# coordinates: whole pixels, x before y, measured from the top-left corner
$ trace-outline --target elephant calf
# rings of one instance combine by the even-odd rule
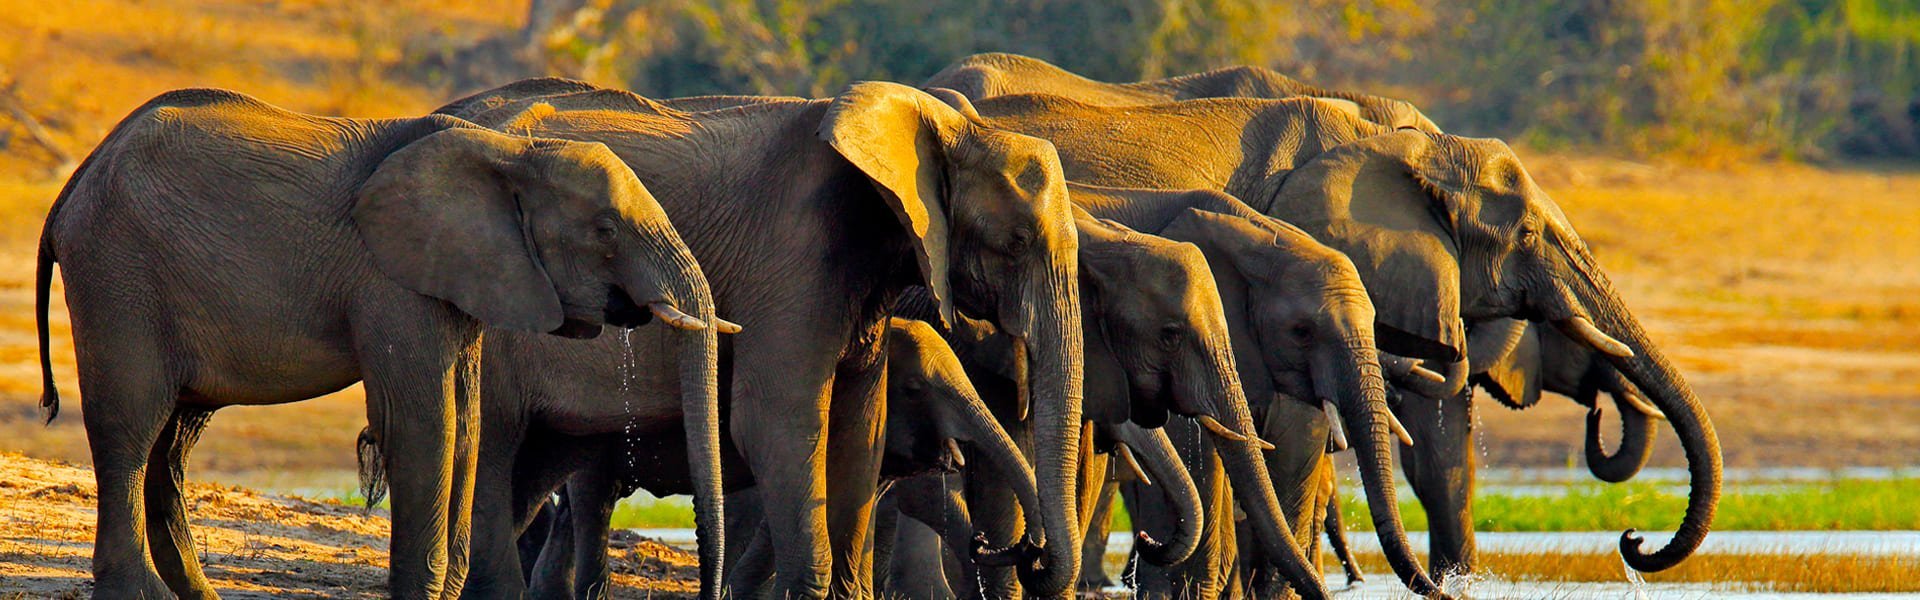
[[[388,446],[385,468],[395,474],[390,593],[395,598],[437,598],[460,590],[465,569],[483,326],[590,338],[605,324],[634,327],[653,317],[688,331],[680,372],[691,428],[716,433],[716,319],[708,283],[659,204],[629,169],[603,145],[505,135],[447,116],[382,120],[333,119],[292,113],[234,92],[189,88],[160,95],[126,116],[75,172],[50,210],[40,244],[36,306],[48,419],[59,409],[47,353],[49,284],[56,260],[63,269],[98,494],[94,596],[102,598],[216,597],[196,557],[182,494],[188,453],[215,410],[225,406],[278,404],[316,397],[365,380],[371,436]],[[717,435],[705,435],[695,444],[717,447]]]

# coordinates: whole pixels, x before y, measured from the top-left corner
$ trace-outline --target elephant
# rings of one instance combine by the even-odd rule
[[[1322,461],[1331,428],[1326,413],[1336,413],[1365,434],[1358,441],[1359,465],[1384,550],[1398,572],[1412,572],[1406,584],[1420,594],[1433,591],[1407,546],[1397,510],[1390,459],[1393,431],[1400,428],[1388,413],[1381,368],[1374,349],[1374,310],[1356,269],[1347,258],[1287,224],[1258,213],[1235,197],[1218,191],[1129,189],[1070,183],[1070,196],[1078,207],[1146,233],[1196,245],[1204,256],[1223,301],[1246,396],[1267,399],[1256,403],[1263,438],[1283,449],[1264,456],[1269,477],[1258,486],[1274,490],[1295,529],[1290,533],[1311,557],[1319,557],[1310,526],[1325,500],[1307,492],[1331,485],[1331,465]],[[1211,595],[1228,589],[1224,576],[1234,568],[1231,518],[1209,530],[1223,537],[1209,538],[1209,560],[1168,575],[1184,582],[1162,591],[1169,595]],[[1205,446],[1207,441],[1177,429],[1169,433],[1178,448]],[[1216,475],[1194,473],[1204,494]],[[1161,575],[1154,569],[1142,569],[1142,587]],[[1235,477],[1233,489],[1249,494],[1255,487]],[[1138,507],[1130,496],[1128,508],[1153,513],[1152,507]],[[1224,496],[1209,505],[1232,509]],[[1313,447],[1312,453],[1285,451],[1297,447]],[[1189,467],[1204,467],[1206,463],[1189,460]]]
[[[1601,353],[1555,329],[1538,327],[1523,320],[1495,319],[1476,323],[1468,331],[1471,382],[1507,407],[1521,410],[1537,403],[1543,390],[1566,396],[1589,409],[1584,446],[1588,468],[1600,480],[1619,483],[1635,475],[1650,456],[1654,431],[1650,421],[1663,417]],[[1474,485],[1475,419],[1472,413],[1472,389],[1450,390],[1443,384],[1401,385],[1396,391],[1395,409],[1418,443],[1401,454],[1403,468],[1429,519],[1430,571],[1437,577],[1473,571],[1475,561],[1471,501]],[[1602,408],[1595,402],[1600,391],[1612,395],[1623,427],[1619,450],[1609,455],[1602,445],[1599,430]]]
[[[1232,322],[1245,312],[1238,306],[1220,303],[1227,288],[1204,251],[1204,234],[1182,243],[1129,229],[1128,214],[1104,212],[1104,201],[1086,194],[1109,196],[1127,192],[1070,184],[1070,198],[1090,214],[1077,221],[1080,239],[1088,380],[1086,415],[1097,424],[1131,422],[1151,427],[1168,423],[1168,411],[1200,415],[1193,427],[1175,427],[1168,434],[1191,431],[1209,438],[1208,453],[1217,446],[1224,467],[1234,482],[1246,482],[1241,500],[1262,543],[1271,545],[1270,561],[1306,594],[1324,593],[1317,574],[1300,551],[1272,490],[1257,440],[1241,440],[1221,432],[1239,431],[1211,419],[1200,400],[1226,396],[1234,421],[1252,420],[1251,409],[1242,408],[1246,392],[1273,386],[1244,380],[1247,362],[1265,366],[1268,357],[1244,351],[1255,347]],[[1009,503],[982,496],[992,487],[968,485],[969,505],[976,513],[975,525],[991,535],[1007,527],[997,509]],[[1010,363],[989,337],[955,343],[962,357],[986,365]],[[986,367],[969,368],[975,384],[983,389],[1010,387],[992,382],[1010,377]],[[1175,539],[1187,547],[1191,534],[1159,534],[1173,528],[1174,519],[1156,525],[1154,537]],[[1184,553],[1146,554],[1150,562],[1176,562]],[[1254,263],[1275,260],[1250,247],[1244,260]],[[1374,398],[1377,411],[1366,414],[1385,415],[1384,399]],[[1185,449],[1201,442],[1175,438],[1176,446]],[[1101,482],[1096,481],[1082,492],[1097,493]],[[1096,469],[1083,471],[1102,480],[1106,474]],[[1334,254],[1320,247],[1318,257],[1332,258]],[[1197,520],[1182,518],[1177,521],[1185,527]],[[1117,223],[1096,216],[1120,217]],[[1228,475],[1207,475],[1224,482]],[[1208,514],[1199,523],[1217,518]],[[987,577],[988,587],[999,586]]]
[[[900,481],[890,490],[879,518],[887,520],[886,504],[902,519],[896,527],[897,537],[876,537],[876,572],[887,575],[876,587],[883,594],[911,597],[956,598],[955,589],[973,590],[970,548],[977,546],[964,491],[964,480],[956,474],[931,474]],[[1195,523],[1201,518],[1197,491],[1164,432],[1130,423],[1094,426],[1093,441],[1097,463],[1111,464],[1115,476],[1153,486],[1172,504],[1180,506],[1188,520]],[[1135,541],[1158,561],[1177,558],[1192,549],[1190,532],[1175,530],[1160,539],[1142,535]],[[1109,471],[1098,464],[1091,467],[1104,475]],[[1102,557],[1096,556],[1082,559],[1097,561]],[[951,558],[952,569],[945,568]]]
[[[475,467],[478,375],[485,328],[574,337],[596,336],[603,324],[634,328],[655,317],[682,332],[673,343],[684,351],[675,369],[691,434],[717,426],[716,339],[722,327],[700,266],[646,186],[603,145],[506,135],[448,116],[377,120],[337,119],[293,113],[236,92],[187,88],[158,95],[122,120],[70,178],[49,213],[39,246],[36,306],[47,419],[57,416],[58,398],[48,363],[48,287],[55,263],[63,268],[98,493],[93,593],[100,598],[216,597],[199,564],[182,495],[187,457],[214,411],[226,406],[280,404],[316,397],[364,380],[372,436],[389,447],[385,467],[395,475],[389,593],[398,598],[446,598],[461,592]],[[690,469],[717,483],[718,463],[695,460]],[[717,448],[717,436],[693,436],[697,448]]]
[[[709,275],[716,303],[748,329],[731,340],[730,434],[760,487],[776,560],[775,595],[808,597],[832,594],[869,595],[868,525],[880,475],[879,428],[884,424],[882,319],[897,294],[912,286],[929,289],[938,309],[930,319],[950,324],[959,313],[985,319],[1022,340],[1032,358],[1037,478],[1048,559],[1032,577],[1036,591],[1057,593],[1067,588],[1077,568],[1079,532],[1070,527],[1082,381],[1076,239],[1056,155],[1044,140],[987,128],[923,92],[895,84],[861,81],[830,99],[773,101],[739,109],[688,114],[632,94],[560,79],[534,79],[475,94],[440,109],[500,130],[605,143],[649,183]],[[513,529],[503,523],[495,533],[509,540]],[[503,579],[516,570],[495,566],[492,572]]]
[[[1280,99],[1298,97],[1310,97],[1348,102],[1367,120],[1393,128],[1409,128],[1432,133],[1442,132],[1420,109],[1405,101],[1355,92],[1326,89],[1307,84],[1265,67],[1235,66],[1175,77],[1130,83],[1109,83],[1092,80],[1036,58],[1010,53],[983,53],[961,58],[922,83],[923,87],[952,89],[975,101],[1001,96],[1039,93],[1059,95],[1102,106],[1136,106],[1161,104],[1180,100],[1233,97]]]
[[[1530,177],[1511,148],[1499,141],[1384,127],[1361,119],[1350,110],[1313,99],[1268,100],[1239,98],[1192,100],[1146,107],[1104,108],[1057,96],[1023,95],[981,100],[972,106],[992,126],[1052,141],[1070,180],[1092,184],[1170,189],[1208,189],[1230,193],[1260,212],[1290,223],[1352,259],[1376,308],[1380,350],[1407,357],[1453,362],[1465,358],[1465,323],[1512,317],[1553,325],[1570,338],[1601,353],[1667,417],[1682,445],[1690,471],[1688,508],[1677,532],[1664,548],[1648,553],[1636,531],[1623,532],[1620,549],[1626,564],[1647,573],[1667,569],[1688,557],[1708,533],[1720,491],[1721,463],[1718,441],[1703,403],[1630,312],[1558,206]],[[1404,581],[1413,574],[1395,569]]]
[[[974,391],[952,350],[930,325],[916,320],[889,318],[884,344],[887,355],[887,420],[883,475],[888,481],[941,476],[967,466],[964,444],[987,472],[1012,490],[1026,511],[1040,511],[1032,468]],[[523,572],[534,565],[527,555],[555,568],[534,569],[529,581],[533,597],[589,597],[606,586],[608,525],[616,499],[642,488],[659,497],[686,491],[686,474],[635,466],[662,463],[684,450],[671,442],[624,450],[605,440],[582,460],[517,465],[516,478],[539,482],[566,480],[564,510],[537,509],[560,527],[526,527],[520,545],[536,549],[522,554]],[[599,390],[603,395],[564,388],[560,382],[618,381],[613,363],[590,367],[591,363],[611,363],[620,353],[599,351],[587,356],[572,356],[549,347],[527,345],[513,350],[545,354],[543,359],[511,354],[518,361],[483,371],[489,393],[502,392],[484,413],[483,428],[496,424],[496,418],[517,419],[528,413],[539,413],[537,428],[560,432],[580,421],[619,416],[586,414],[551,407],[570,398],[618,396],[621,391]],[[766,541],[732,536],[746,550],[737,565],[771,563]],[[739,598],[766,583],[758,579],[738,585],[743,569],[735,568],[730,594]],[[758,515],[736,514],[735,531],[762,533]],[[751,493],[752,477],[742,474],[727,481],[728,494]],[[523,398],[540,406],[499,409]],[[571,439],[565,446],[591,445],[595,442]],[[535,491],[550,491],[551,486],[534,484]],[[964,531],[958,539],[969,539],[971,531]],[[1030,535],[1042,535],[1034,524]]]

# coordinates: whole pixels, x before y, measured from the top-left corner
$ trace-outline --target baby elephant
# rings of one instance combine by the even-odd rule
[[[47,353],[49,285],[56,261],[64,272],[86,428],[99,488],[93,593],[99,598],[216,598],[198,562],[181,493],[188,453],[214,411],[225,406],[287,403],[316,397],[364,380],[372,433],[389,449],[386,466],[396,477],[389,594],[397,598],[437,598],[461,589],[465,568],[482,326],[591,337],[606,323],[631,327],[656,317],[687,332],[682,374],[692,415],[716,420],[716,321],[708,283],[657,201],[604,145],[504,135],[446,116],[382,120],[333,119],[292,113],[234,92],[191,88],[158,95],[124,119],[76,170],[50,211],[41,240],[35,295],[48,419],[59,409]]]

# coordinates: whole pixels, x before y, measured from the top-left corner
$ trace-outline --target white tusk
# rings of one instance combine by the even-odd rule
[[[966,462],[963,452],[955,439],[948,437],[945,441],[946,448],[956,468],[965,468]]]
[[[1383,410],[1390,428],[1403,445],[1410,447],[1414,446],[1414,441],[1410,434],[1404,426],[1390,410]]]
[[[1438,372],[1430,370],[1419,365],[1415,364],[1408,369],[1408,376],[1437,384],[1446,383],[1446,377]]]
[[[1638,412],[1652,419],[1667,420],[1666,415],[1644,397],[1634,391],[1628,391],[1622,397],[1628,405]]]
[[[1146,474],[1129,449],[1125,444],[1116,443],[1113,452],[1121,464],[1136,480],[1145,485],[1149,486],[1153,485],[1152,480]]]
[[[736,334],[742,331],[742,326],[738,324],[716,317],[715,324],[717,331],[724,334]]]
[[[668,303],[664,302],[655,302],[648,305],[651,312],[665,324],[678,329],[689,330],[699,330],[705,328],[705,324],[699,319],[685,313]]]
[[[1583,316],[1577,316],[1559,322],[1561,329],[1574,339],[1607,354],[1622,358],[1628,358],[1634,355],[1632,349],[1625,344],[1601,331],[1587,318]]]
[[[1344,425],[1337,412],[1329,401],[1323,401],[1323,410],[1329,421],[1329,453],[1344,451],[1349,448],[1349,441],[1344,429]]]
[[[1218,436],[1224,438],[1234,441],[1243,442],[1247,441],[1246,436],[1228,428],[1210,416],[1201,415],[1195,419],[1209,431]]]

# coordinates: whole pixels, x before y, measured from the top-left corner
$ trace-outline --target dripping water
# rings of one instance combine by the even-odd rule
[[[632,338],[632,329],[622,329],[621,338],[623,352],[618,366],[619,394],[621,399],[624,420],[621,443],[628,473],[632,474],[636,470],[635,441],[636,420],[632,404],[632,382],[637,365],[634,353]]]

